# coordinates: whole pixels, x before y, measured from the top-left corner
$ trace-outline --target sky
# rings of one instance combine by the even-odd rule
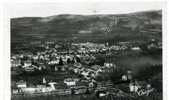
[[[7,4],[6,7],[8,14],[11,18],[22,17],[43,17],[56,15],[61,14],[81,14],[85,15],[96,14],[122,14],[136,12],[140,11],[159,10],[163,9],[164,5],[164,2],[89,2],[68,2],[66,3],[15,3]]]

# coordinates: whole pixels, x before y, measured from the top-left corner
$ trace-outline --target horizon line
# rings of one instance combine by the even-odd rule
[[[47,16],[26,16],[14,17],[10,17],[10,19],[24,18],[33,18],[31,17],[38,18],[45,18],[54,16],[65,15],[73,15],[86,16],[102,15],[115,15],[113,16],[118,15],[124,15],[131,14],[140,13],[144,13],[149,12],[158,11],[162,12],[162,9],[150,9],[152,10],[147,10],[133,11],[128,12],[124,13],[92,13],[94,14],[90,13],[87,14],[83,13],[79,14],[75,13],[60,13]]]

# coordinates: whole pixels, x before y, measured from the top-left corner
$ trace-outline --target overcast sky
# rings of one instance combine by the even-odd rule
[[[93,3],[85,2],[78,3],[80,2],[70,2],[68,3],[33,3],[25,4],[21,3],[9,4],[6,6],[8,13],[8,14],[11,18],[18,17],[43,17],[55,15],[62,14],[119,14],[135,12],[140,11],[156,10],[160,10],[163,8],[164,4],[163,2],[121,2],[123,3],[117,2],[103,2],[101,3],[97,2]]]

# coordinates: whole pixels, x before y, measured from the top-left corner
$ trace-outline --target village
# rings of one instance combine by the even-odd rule
[[[89,42],[83,43],[66,43],[65,45],[61,45],[54,42],[49,41],[42,44],[40,44],[40,49],[36,50],[38,52],[25,52],[11,55],[11,65],[12,83],[11,90],[12,96],[16,96],[20,95],[24,96],[35,95],[73,95],[90,94],[94,94],[98,97],[104,97],[109,95],[120,96],[124,97],[125,96],[133,97],[138,96],[150,96],[150,94],[156,90],[152,87],[150,83],[143,81],[137,81],[137,79],[133,77],[133,72],[129,69],[123,69],[114,62],[106,59],[98,59],[98,55],[109,57],[107,56],[114,56],[119,54],[123,54],[124,51],[130,51],[138,53],[142,52],[144,50],[137,43],[133,42],[120,42],[114,45],[110,45],[109,43],[101,43],[103,44]],[[151,43],[146,45],[148,49],[156,48],[157,50],[162,48],[161,42],[156,42],[152,38]],[[109,79],[110,75],[113,75],[115,82]],[[123,87],[124,89],[119,88]]]

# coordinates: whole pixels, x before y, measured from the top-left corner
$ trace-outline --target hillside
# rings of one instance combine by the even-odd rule
[[[60,15],[45,17],[34,17],[12,18],[11,21],[11,41],[12,43],[17,42],[21,42],[25,41],[26,42],[42,40],[42,41],[49,40],[63,40],[84,41],[103,41],[107,40],[116,41],[140,40],[146,39],[155,38],[161,41],[162,35],[162,11],[148,11],[146,12],[141,12],[125,14],[117,15],[69,15],[71,14]]]

